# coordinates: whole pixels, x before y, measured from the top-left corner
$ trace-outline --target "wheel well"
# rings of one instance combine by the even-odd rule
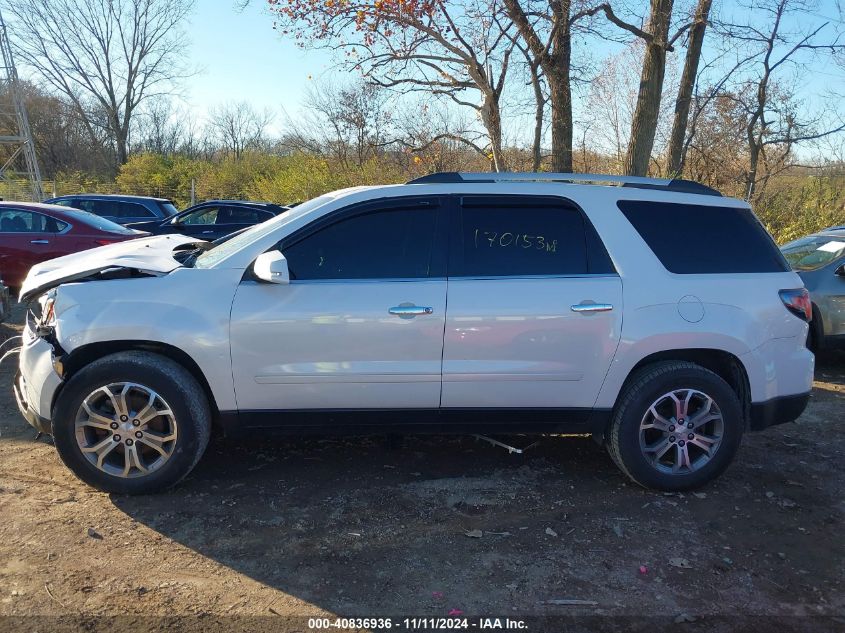
[[[147,351],[164,356],[179,364],[191,373],[203,390],[207,398],[215,420],[219,418],[219,412],[214,395],[201,369],[194,359],[182,350],[174,346],[160,342],[132,340],[112,341],[88,344],[74,350],[62,358],[63,376],[65,382],[78,371],[94,361],[112,354],[128,351]]]
[[[749,380],[746,370],[739,358],[732,354],[723,350],[707,349],[679,349],[658,352],[645,357],[634,366],[626,379],[626,383],[635,372],[644,366],[662,361],[685,361],[697,364],[715,373],[728,383],[737,395],[743,408],[743,413],[746,425],[750,419],[751,405],[751,396]]]

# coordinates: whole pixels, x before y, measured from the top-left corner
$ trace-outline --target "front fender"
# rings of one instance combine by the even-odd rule
[[[202,373],[221,411],[235,409],[234,385],[232,377],[229,338],[229,320],[234,293],[243,271],[204,269],[179,269],[166,276],[109,280],[97,280],[60,286],[56,295],[56,340],[63,350],[72,356],[74,351],[95,344],[99,350],[108,349],[107,343],[113,342],[116,351],[129,340],[156,343],[178,349],[194,361]]]

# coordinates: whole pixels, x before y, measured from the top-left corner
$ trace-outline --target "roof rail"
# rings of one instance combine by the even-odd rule
[[[501,172],[479,173],[457,172],[438,172],[414,179],[405,184],[425,184],[473,182],[478,183],[501,182],[547,182],[611,184],[628,187],[663,190],[681,193],[688,193],[718,196],[722,195],[719,191],[697,182],[681,179],[665,179],[631,176],[623,176],[599,174],[562,173],[542,172]]]

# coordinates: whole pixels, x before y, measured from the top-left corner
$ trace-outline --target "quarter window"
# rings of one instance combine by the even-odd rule
[[[585,221],[579,210],[554,200],[521,196],[509,200],[505,197],[468,196],[461,199],[459,238],[453,250],[453,261],[450,267],[450,276],[515,276],[584,274],[589,272]]]
[[[771,237],[750,209],[745,208],[665,203],[646,201],[620,201],[617,205],[668,271],[679,274],[707,274],[783,272],[790,269]]]
[[[437,275],[434,259],[434,251],[437,211],[433,204],[421,203],[410,207],[373,209],[337,221],[282,249],[288,263],[292,280],[371,279],[424,278]]]

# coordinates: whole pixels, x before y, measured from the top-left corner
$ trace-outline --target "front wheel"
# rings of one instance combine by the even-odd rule
[[[607,444],[608,450],[615,463],[635,482],[645,487],[669,491],[677,491],[697,488],[717,477],[728,467],[738,449],[744,426],[741,404],[735,392],[720,376],[696,364],[678,361],[667,361],[647,366],[638,371],[628,382],[614,411]]]
[[[56,447],[63,462],[81,479],[92,486],[106,492],[126,494],[143,494],[162,490],[175,484],[188,474],[203,454],[210,436],[210,414],[208,400],[194,377],[184,368],[170,359],[148,352],[133,351],[114,354],[95,361],[72,377],[61,393],[54,410],[52,429]]]

